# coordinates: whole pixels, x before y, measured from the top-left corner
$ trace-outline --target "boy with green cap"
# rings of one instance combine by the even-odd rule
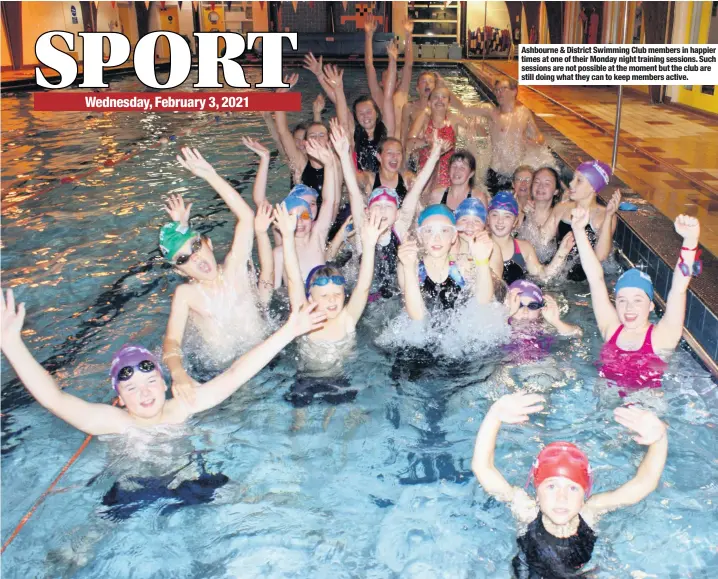
[[[189,278],[189,282],[178,286],[173,297],[170,316],[163,345],[163,360],[170,370],[175,390],[180,393],[198,384],[188,375],[183,365],[182,342],[188,320],[197,328],[206,348],[207,355],[216,366],[221,367],[260,342],[266,335],[266,322],[259,302],[268,302],[272,290],[273,268],[271,244],[267,231],[271,221],[271,206],[260,206],[256,218],[252,209],[235,189],[217,173],[196,149],[182,148],[182,156],[176,156],[179,163],[194,175],[204,179],[223,199],[237,219],[231,248],[222,265],[217,264],[211,240],[189,227],[190,204],[186,206],[179,195],[169,199],[166,209],[174,221],[163,226],[159,236],[160,251],[179,273]],[[261,270],[258,290],[252,262],[252,250],[256,229]],[[254,187],[266,187],[268,163],[261,162]]]

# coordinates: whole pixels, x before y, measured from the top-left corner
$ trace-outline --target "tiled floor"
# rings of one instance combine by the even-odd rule
[[[624,92],[617,171],[617,176],[670,219],[681,213],[695,215],[702,221],[701,241],[714,255],[718,255],[718,121],[672,107],[651,105],[643,96]],[[607,162],[611,160],[617,96],[615,88],[556,86],[526,87],[519,88],[519,100],[536,114],[591,155]],[[504,73],[516,78],[517,64],[504,61],[469,62],[468,66],[492,85],[492,79]],[[643,149],[644,154],[630,145]]]

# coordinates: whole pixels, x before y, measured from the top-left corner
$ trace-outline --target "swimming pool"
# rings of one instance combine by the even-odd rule
[[[487,329],[478,319],[463,319],[470,353],[437,360],[416,355],[395,333],[381,331],[398,307],[370,310],[359,325],[357,354],[347,367],[348,380],[361,391],[354,403],[340,405],[330,418],[326,406],[309,406],[302,426],[284,396],[296,378],[296,351],[293,346],[223,405],[183,428],[167,428],[155,437],[94,439],[2,556],[2,572],[9,577],[506,577],[515,551],[515,526],[506,507],[488,497],[472,478],[470,463],[475,435],[485,411],[508,379],[526,381],[525,368],[507,368],[496,351],[483,355]],[[108,402],[112,396],[107,373],[110,353],[130,338],[158,350],[168,317],[171,293],[179,280],[159,258],[156,233],[163,222],[162,196],[181,191],[194,203],[195,226],[212,236],[219,257],[228,250],[234,221],[219,198],[173,163],[176,145],[154,146],[161,134],[195,146],[249,197],[257,160],[238,143],[241,134],[268,140],[264,123],[258,114],[135,114],[35,113],[27,93],[2,97],[3,146],[3,287],[12,287],[29,308],[24,336],[35,357],[52,370],[62,385],[90,400]],[[637,506],[605,516],[598,528],[599,539],[592,561],[599,577],[715,577],[717,570],[715,422],[699,393],[712,387],[711,377],[684,350],[672,359],[662,398],[652,400],[671,426],[668,462],[658,491]],[[611,419],[619,398],[603,388],[592,364],[600,345],[586,286],[571,283],[555,294],[571,308],[566,320],[584,327],[583,339],[559,339],[552,345],[553,364],[533,378],[566,383],[552,391],[547,411],[529,426],[505,428],[500,438],[495,461],[513,484],[523,485],[540,443],[566,438],[584,447],[594,465],[597,491],[613,488],[631,477],[644,452]],[[2,538],[3,542],[81,444],[84,436],[30,402],[3,358],[2,473]],[[269,178],[269,199],[278,201],[288,190],[289,171],[274,157]],[[478,99],[467,77],[445,69],[446,81],[468,102]],[[213,477],[217,487],[214,500],[206,504],[190,483]],[[359,95],[364,72],[349,69],[344,77],[348,96]],[[307,72],[300,81],[306,111],[317,89]],[[119,80],[111,90],[141,90],[132,80]],[[59,181],[93,167],[102,168],[73,183]],[[126,150],[138,153],[129,160],[104,168],[106,160],[120,160]],[[119,480],[124,510],[112,503]]]

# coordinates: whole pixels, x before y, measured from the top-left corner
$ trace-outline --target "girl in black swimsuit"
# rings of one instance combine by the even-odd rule
[[[377,158],[380,142],[388,136],[388,131],[382,120],[381,110],[370,96],[362,96],[355,100],[352,109],[354,117],[354,149],[357,159],[357,166],[359,170],[375,172],[379,172],[379,162]]]
[[[455,210],[462,201],[469,198],[476,197],[487,207],[489,201],[487,195],[479,189],[475,188],[476,159],[469,151],[461,149],[454,152],[449,161],[449,177],[451,182],[450,186],[444,189],[438,189],[432,192],[430,202],[447,205],[450,209]]]
[[[529,415],[543,410],[544,397],[534,394],[517,393],[501,397],[487,412],[478,433],[472,463],[472,469],[484,491],[502,502],[510,503],[512,512],[519,522],[528,525],[525,532],[517,538],[518,552],[512,562],[514,577],[521,579],[563,579],[583,576],[582,570],[591,559],[596,539],[593,529],[601,515],[612,510],[638,503],[657,487],[664,468],[668,448],[666,427],[652,412],[635,408],[619,408],[614,411],[615,421],[633,431],[634,439],[649,447],[635,477],[616,490],[591,495],[592,477],[587,456],[571,442],[554,442],[543,448],[534,463],[529,476],[536,490],[536,498],[531,498],[523,488],[511,486],[495,467],[496,439],[502,423],[515,424],[526,421]]]

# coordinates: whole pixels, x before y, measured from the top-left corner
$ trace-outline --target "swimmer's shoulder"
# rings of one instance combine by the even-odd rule
[[[506,498],[514,518],[521,523],[528,524],[535,520],[539,512],[538,506],[536,500],[529,495],[524,488],[511,486],[511,496]],[[501,500],[503,497],[496,497]]]

